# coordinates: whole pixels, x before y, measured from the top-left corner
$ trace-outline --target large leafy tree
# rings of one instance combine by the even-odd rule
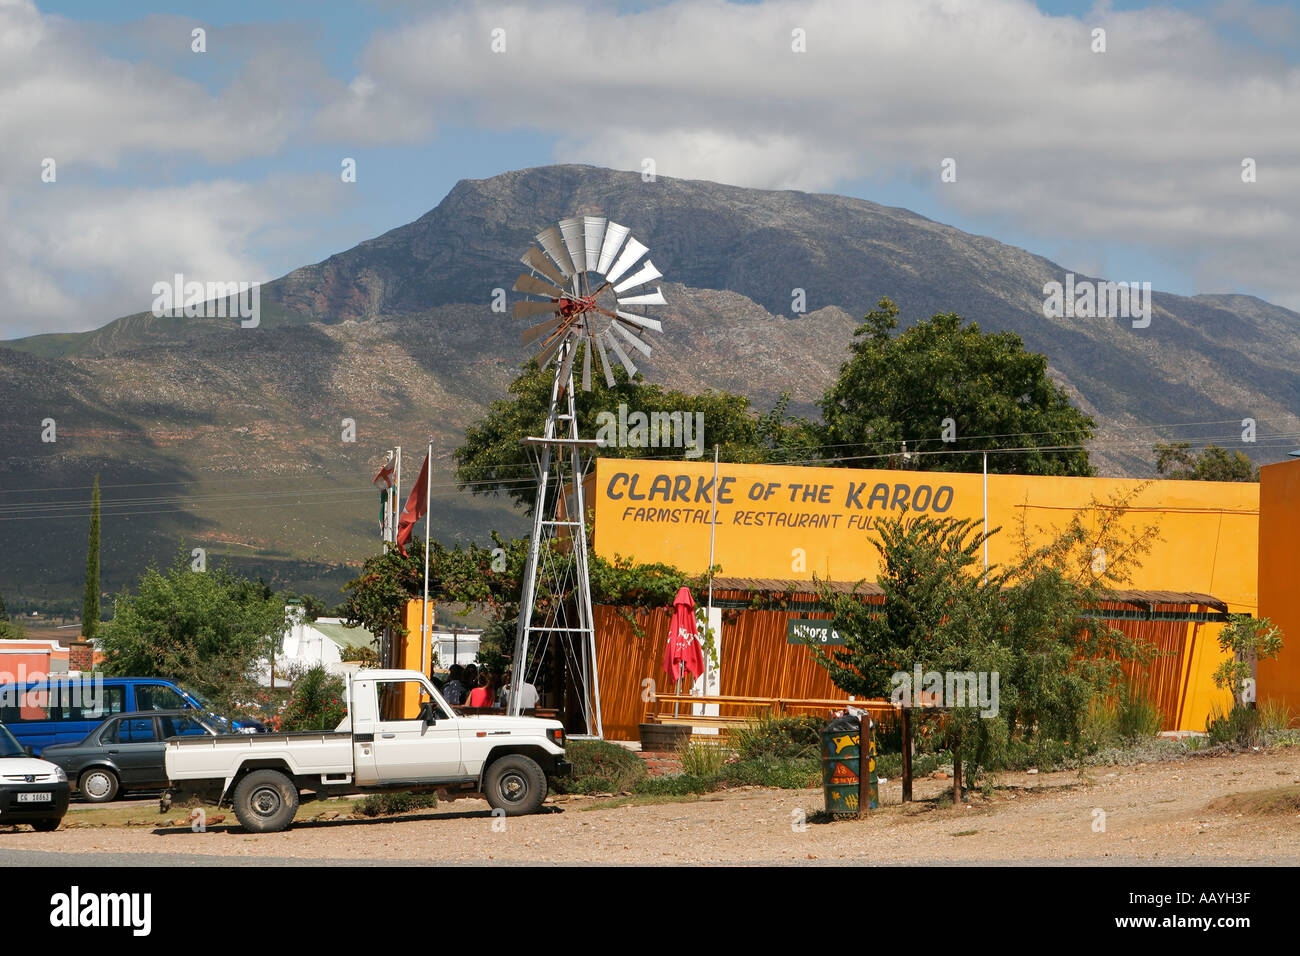
[[[958,706],[944,714],[944,732],[954,752],[954,784],[960,794],[962,758],[975,767],[996,768],[1004,762],[1013,739],[1027,746],[1039,738],[1078,743],[1090,702],[1115,692],[1123,678],[1123,662],[1147,663],[1154,651],[1108,625],[1098,610],[1149,550],[1157,532],[1153,526],[1135,527],[1125,521],[1140,487],[1080,510],[1041,544],[1031,545],[1027,527],[1019,528],[1020,554],[1010,567],[984,569],[979,557],[985,537],[973,521],[927,516],[881,519],[872,539],[881,556],[879,583],[885,593],[883,605],[821,587],[821,599],[845,641],[844,648],[813,651],[840,689],[869,698],[890,698],[900,674],[981,672],[998,676],[996,707]]]
[[[974,521],[925,516],[918,519],[881,519],[875,532],[883,563],[878,581],[884,592],[883,607],[851,595],[837,594],[822,586],[822,600],[833,610],[836,629],[845,636],[844,648],[825,651],[814,647],[814,655],[842,691],[869,698],[890,697],[899,688],[894,675],[907,675],[907,706],[918,702],[914,696],[928,688],[911,686],[910,679],[918,667],[922,674],[974,673],[987,675],[1008,670],[1009,652],[995,636],[996,594],[1002,580],[977,573],[978,554],[987,535],[976,528]],[[988,732],[976,700],[965,700],[968,705],[947,712],[945,730],[953,748],[955,800],[961,798],[963,757],[980,735]]]
[[[1198,453],[1191,451],[1191,443],[1185,441],[1172,443],[1156,443],[1153,447],[1156,457],[1157,473],[1171,479],[1245,482],[1258,482],[1259,470],[1243,452],[1228,450],[1210,443]]]
[[[151,567],[142,574],[133,593],[126,589],[116,598],[113,619],[100,630],[100,647],[105,652],[104,672],[111,676],[161,677],[173,680],[209,696],[218,706],[234,711],[248,701],[255,688],[255,667],[267,657],[268,643],[283,634],[286,625],[283,600],[262,583],[245,579],[220,566],[201,573],[191,570],[187,554],[181,552],[166,571]]]
[[[768,414],[759,414],[746,397],[722,391],[690,394],[646,382],[639,376],[630,379],[621,367],[614,369],[615,384],[611,389],[600,374],[593,374],[592,391],[576,391],[576,404],[584,438],[596,438],[598,415],[605,411],[617,417],[621,403],[629,412],[703,414],[704,432],[697,447],[706,458],[717,443],[721,460],[735,462],[767,461],[813,443],[808,424],[788,417],[786,396]],[[506,494],[530,511],[535,497],[533,470],[526,449],[519,443],[523,438],[541,434],[549,407],[553,370],[539,368],[535,360],[525,365],[522,373],[509,387],[510,397],[491,403],[485,418],[467,428],[463,445],[455,453],[458,481],[476,494]],[[601,457],[655,457],[684,455],[684,449],[610,445],[599,450]]]
[[[822,399],[826,443],[835,447],[831,462],[856,467],[897,467],[904,441],[909,452],[922,452],[911,463],[926,470],[979,471],[982,466],[980,449],[1009,449],[988,456],[989,471],[1018,474],[1091,475],[1084,442],[1093,435],[1094,420],[1071,405],[1065,391],[1048,377],[1046,357],[1028,351],[1014,332],[986,332],[954,313],[939,313],[896,335],[899,309],[885,297],[856,330],[850,357]]]

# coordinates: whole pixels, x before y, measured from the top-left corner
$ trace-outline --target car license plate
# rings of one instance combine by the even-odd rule
[[[52,801],[52,792],[19,792],[17,795],[17,802],[22,803],[27,803],[48,802]]]

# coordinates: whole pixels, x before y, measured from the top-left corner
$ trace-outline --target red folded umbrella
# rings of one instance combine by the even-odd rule
[[[694,680],[704,673],[703,651],[698,636],[693,599],[688,588],[682,586],[674,601],[674,610],[670,624],[668,641],[665,652],[663,668],[674,681],[681,680],[684,671],[690,672]]]

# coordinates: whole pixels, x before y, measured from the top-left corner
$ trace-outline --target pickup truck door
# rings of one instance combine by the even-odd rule
[[[457,721],[447,714],[428,687],[418,680],[378,680],[376,685],[378,709],[373,745],[375,774],[379,783],[436,781],[457,779],[462,775],[460,734]],[[417,700],[424,716],[410,717],[404,710]]]

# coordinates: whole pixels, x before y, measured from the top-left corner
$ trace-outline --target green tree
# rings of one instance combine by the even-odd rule
[[[317,664],[296,677],[288,703],[281,717],[278,729],[285,732],[294,731],[330,731],[337,727],[347,713],[344,682],[340,677],[329,674],[323,665]]]
[[[472,544],[450,548],[433,541],[430,548],[430,598],[439,602],[474,605],[487,609],[495,618],[491,639],[500,650],[513,648],[513,621],[517,620],[529,545],[528,538],[505,539],[493,532],[493,549]],[[405,557],[395,549],[367,558],[358,576],[343,587],[345,599],[339,610],[350,626],[362,626],[376,635],[385,629],[404,636],[403,610],[408,601],[421,598],[423,585],[423,541],[414,538]],[[616,555],[611,561],[589,551],[589,567],[593,602],[625,608],[668,608],[681,585],[697,590],[704,586],[707,575],[690,576],[668,564],[641,564]],[[540,613],[552,602],[571,600],[572,588],[560,594],[549,592],[543,583],[535,598]],[[546,561],[551,567],[564,567],[573,561],[573,555],[554,542]],[[572,570],[562,578],[574,582]]]
[[[1017,449],[988,456],[988,470],[1004,474],[1091,475],[1084,443],[1093,435],[1095,421],[1072,406],[1065,391],[1048,377],[1046,357],[1026,351],[1022,340],[1012,332],[984,332],[955,313],[939,313],[896,336],[898,307],[884,297],[856,331],[850,357],[821,401],[825,444],[835,446],[835,462],[855,467],[897,467],[904,441],[909,452],[939,452],[919,455],[907,464],[926,470],[979,471],[983,465],[979,449]],[[948,436],[954,440],[945,442],[945,423],[950,418]]]
[[[1193,453],[1189,441],[1171,443],[1157,443],[1152,447],[1156,457],[1157,472],[1169,479],[1244,482],[1258,482],[1259,470],[1242,451],[1231,451],[1210,443],[1198,453]]]
[[[10,640],[25,639],[27,635],[24,627],[20,621],[11,621],[2,596],[0,596],[0,640]]]
[[[286,625],[283,601],[264,584],[245,579],[220,566],[201,573],[190,570],[189,555],[182,550],[170,568],[161,571],[151,566],[139,579],[134,595],[125,588],[115,601],[113,619],[102,628],[100,645],[105,654],[104,672],[111,676],[161,677],[174,680],[209,697],[220,707],[233,712],[245,706],[256,690],[255,671],[266,656],[267,638],[283,633]]]
[[[621,366],[615,370],[615,385],[611,389],[600,374],[593,375],[591,392],[576,391],[576,404],[584,438],[597,438],[598,415],[605,411],[617,417],[621,403],[629,412],[703,414],[704,434],[691,436],[703,458],[718,444],[720,459],[731,462],[760,462],[816,443],[810,424],[787,416],[788,396],[784,396],[770,412],[759,415],[744,396],[713,390],[694,395],[648,383],[639,376],[630,380]],[[467,428],[463,445],[455,451],[458,482],[476,494],[506,494],[530,512],[535,496],[534,472],[526,449],[519,441],[542,433],[549,405],[554,370],[541,368],[531,359],[509,387],[510,398],[492,402],[485,417]],[[681,448],[626,447],[610,444],[600,449],[600,456],[629,458],[685,454]]]
[[[883,518],[874,530],[882,562],[878,583],[884,591],[884,605],[865,602],[855,595],[836,594],[821,584],[821,599],[831,608],[836,629],[844,636],[844,647],[824,650],[814,646],[814,657],[825,667],[836,686],[852,695],[873,698],[897,696],[910,707],[926,687],[913,687],[910,680],[918,667],[922,673],[998,673],[1006,668],[1007,654],[994,638],[992,616],[1000,578],[977,574],[978,556],[987,535],[976,529],[974,520],[925,516],[918,518]],[[954,800],[961,800],[963,750],[982,730],[979,706],[966,706],[948,711],[944,728],[952,744],[954,763]]]
[[[1247,694],[1248,681],[1253,679],[1254,666],[1258,661],[1276,658],[1283,646],[1282,631],[1267,618],[1254,619],[1248,615],[1232,614],[1220,632],[1218,640],[1221,651],[1231,652],[1233,656],[1221,664],[1212,677],[1216,686],[1230,691],[1234,698],[1234,707],[1239,708],[1254,703],[1254,694]]]
[[[93,484],[88,547],[86,563],[86,572],[82,619],[82,635],[87,640],[96,638],[100,624],[100,495],[98,475],[96,475]]]
[[[873,541],[882,558],[878,581],[884,593],[883,605],[819,585],[820,599],[845,641],[843,648],[814,648],[814,655],[842,691],[869,698],[891,697],[900,685],[918,693],[902,675],[931,672],[950,674],[986,673],[989,692],[997,674],[996,699],[992,707],[954,706],[941,718],[944,734],[954,750],[954,795],[960,799],[962,761],[977,769],[1003,766],[1014,742],[1027,747],[1039,737],[1077,743],[1091,701],[1114,692],[1122,681],[1124,661],[1148,662],[1153,650],[1110,627],[1096,610],[1149,549],[1156,535],[1155,527],[1133,527],[1124,521],[1141,486],[1103,502],[1096,501],[1072,515],[1065,527],[1051,531],[1045,544],[1034,547],[1022,519],[1019,557],[1010,567],[984,569],[979,555],[986,537],[974,521],[930,516],[886,518],[877,523]]]

